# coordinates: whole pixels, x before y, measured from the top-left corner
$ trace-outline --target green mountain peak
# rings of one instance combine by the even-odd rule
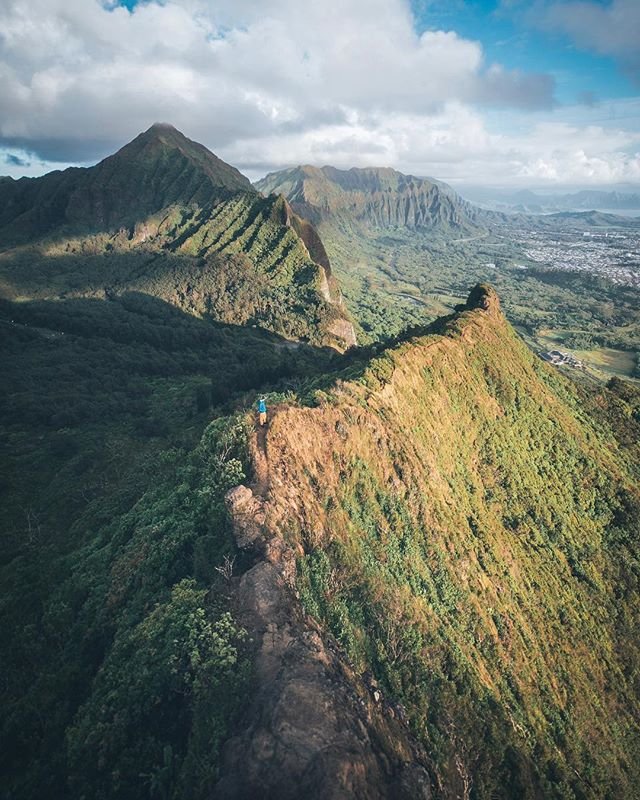
[[[236,169],[219,158],[204,146],[188,138],[169,123],[158,122],[142,133],[116,153],[103,161],[100,166],[113,163],[119,167],[128,165],[131,160],[136,162],[137,173],[151,172],[154,167],[159,166],[158,162],[173,159],[188,162],[180,164],[183,168],[188,165],[208,178],[212,189],[222,189],[230,191],[254,191],[249,180]]]
[[[297,216],[283,197],[264,198],[239,171],[165,122],[155,124],[94,167],[52,173],[36,179],[0,183],[0,249],[12,253],[0,264],[1,296],[46,299],[64,296],[112,297],[127,291],[137,291],[165,300],[192,314],[207,316],[224,323],[259,326],[286,337],[344,349],[355,343],[355,335],[322,242],[311,224]]]
[[[356,224],[378,229],[392,227],[420,230],[440,228],[472,229],[475,225],[476,209],[461,199],[450,187],[433,180],[404,174],[390,167],[355,167],[343,170],[330,166],[316,167],[305,165],[269,174],[255,185],[264,193],[275,192],[284,194],[298,212],[318,223],[339,219],[343,227]]]

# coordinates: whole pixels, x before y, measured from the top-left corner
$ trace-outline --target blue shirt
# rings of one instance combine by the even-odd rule
[[[259,402],[258,409],[260,413],[266,413],[267,409],[266,404],[264,400],[260,400]]]

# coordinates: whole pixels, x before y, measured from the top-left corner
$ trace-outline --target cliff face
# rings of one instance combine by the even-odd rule
[[[229,499],[241,546],[254,550],[260,563],[244,575],[240,604],[257,617],[259,658],[268,663],[268,631],[275,632],[281,652],[305,650],[300,662],[311,663],[327,687],[338,673],[335,694],[319,691],[316,705],[307,697],[299,708],[314,708],[313,730],[335,730],[336,703],[346,716],[337,728],[362,731],[358,747],[334,734],[308,737],[306,755],[293,772],[330,756],[347,768],[334,770],[343,792],[354,774],[362,776],[356,796],[392,797],[402,762],[424,782],[426,766],[433,793],[444,798],[631,797],[638,778],[637,676],[639,604],[634,590],[639,572],[637,453],[621,444],[629,420],[614,430],[597,411],[628,402],[605,391],[594,400],[591,417],[576,389],[528,352],[504,319],[494,292],[481,286],[472,293],[465,309],[440,325],[438,332],[411,340],[372,360],[365,369],[317,396],[318,408],[276,407],[265,439],[254,442],[255,493]],[[278,731],[292,732],[287,710],[279,723],[276,711],[297,706],[285,679],[268,702],[259,702],[228,751],[229,764],[249,764],[262,778],[273,769],[287,771]],[[272,616],[261,588],[266,580],[294,610],[298,597],[306,616],[284,613],[278,599]],[[387,742],[383,772],[371,741]],[[341,796],[338,789],[326,795],[310,781],[309,797]],[[363,699],[364,717],[345,697]],[[295,684],[299,659],[288,665]],[[421,746],[410,745],[410,729]]]
[[[250,631],[254,645],[254,678],[256,687],[238,731],[225,746],[221,779],[214,794],[220,800],[257,797],[291,800],[302,797],[338,799],[348,797],[376,800],[393,797],[399,800],[428,800],[431,795],[431,780],[426,768],[427,756],[408,731],[404,720],[384,701],[376,683],[365,683],[348,663],[332,638],[325,635],[320,625],[302,613],[294,593],[295,557],[280,535],[271,535],[266,520],[272,511],[259,493],[267,487],[256,485],[253,493],[247,487],[237,487],[226,496],[239,546],[257,553],[261,560],[242,577],[236,592],[235,606],[239,621]]]
[[[268,175],[256,185],[263,193],[276,192],[283,194],[300,214],[317,223],[326,219],[343,218],[344,223],[356,221],[374,228],[390,228],[428,229],[436,227],[472,228],[478,210],[458,197],[449,187],[431,180],[403,174],[389,168],[353,168],[349,170],[339,170],[329,166],[320,168],[303,166]]]

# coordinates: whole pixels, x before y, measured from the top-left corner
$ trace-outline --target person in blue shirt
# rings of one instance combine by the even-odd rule
[[[261,426],[265,426],[267,419],[267,409],[265,397],[261,397],[258,403],[259,421]]]

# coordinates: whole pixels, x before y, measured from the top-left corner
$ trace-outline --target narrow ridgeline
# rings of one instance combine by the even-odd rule
[[[244,717],[225,751],[220,797],[294,797],[301,786],[306,797],[571,798],[632,798],[638,779],[639,542],[638,438],[639,397],[619,383],[590,398],[531,354],[505,320],[494,291],[478,285],[464,307],[423,334],[392,348],[315,396],[315,407],[284,405],[274,408],[265,442],[255,445],[256,485],[232,489],[227,498],[239,546],[259,560],[241,579],[237,602],[243,624],[251,631],[256,647],[256,688]]]

